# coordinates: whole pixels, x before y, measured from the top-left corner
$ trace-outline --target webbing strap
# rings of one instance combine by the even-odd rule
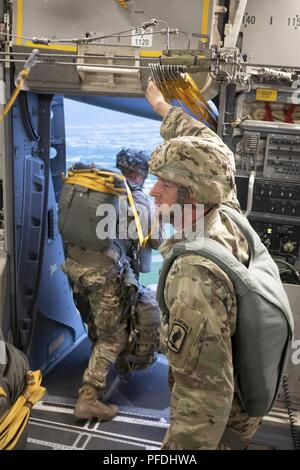
[[[128,9],[128,3],[127,5],[126,0],[118,0],[118,2],[122,8],[127,9]]]
[[[26,373],[26,386],[22,393],[13,405],[0,420],[0,450],[10,450],[14,448],[26,426],[29,416],[31,407],[42,398],[46,391],[41,385],[42,376],[40,370],[32,372],[31,371]]]
[[[296,104],[291,104],[288,109],[285,113],[284,123],[294,123],[293,116],[293,114],[296,108]]]
[[[274,120],[272,112],[271,106],[269,102],[265,102],[265,121],[268,121],[273,122]]]
[[[68,175],[64,180],[65,183],[69,184],[82,186],[99,192],[102,192],[118,196],[122,193],[126,193],[126,190],[123,188],[116,188],[114,185],[114,178],[120,175],[106,174],[103,172],[96,171],[80,170],[69,170]]]
[[[30,72],[30,70],[26,68],[24,68],[20,73],[17,85],[9,100],[6,105],[4,110],[1,116],[0,117],[0,122],[6,117],[18,96],[24,83],[24,81],[28,76]]]
[[[197,118],[202,121],[206,121],[212,127],[216,129],[217,117],[195,83],[191,76],[187,72],[184,75],[175,73],[175,76],[170,73],[164,71],[164,69],[160,69],[160,74],[155,73],[155,70],[152,71],[152,78],[162,93],[166,101],[171,103],[175,98],[184,111],[188,108],[193,114]]]

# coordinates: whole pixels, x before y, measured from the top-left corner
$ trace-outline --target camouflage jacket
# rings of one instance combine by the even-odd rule
[[[162,350],[166,352],[174,379],[171,400],[170,428],[165,438],[164,447],[172,449],[217,449],[231,415],[237,416],[232,407],[234,392],[234,384],[231,343],[231,337],[235,331],[237,309],[234,288],[229,278],[216,264],[198,255],[185,255],[176,259],[167,277],[164,295],[170,314],[168,324],[163,325],[161,329]],[[204,218],[204,236],[214,239],[226,247],[239,261],[246,263],[248,259],[248,248],[247,243],[233,222],[215,206]],[[215,139],[220,139],[205,126],[186,115],[181,109],[172,108],[162,123],[161,130],[162,137],[166,139],[184,135],[201,135]],[[159,249],[163,257],[178,240],[172,239],[165,242]],[[249,417],[242,412],[235,400],[235,404],[238,408],[238,419],[247,421]],[[238,208],[237,200],[230,204]]]
[[[236,319],[236,300],[233,285],[229,278],[216,264],[198,255],[186,255],[176,259],[167,277],[165,291],[165,300],[170,313],[169,323],[162,327],[161,334],[162,349],[166,352],[176,382],[172,390],[171,409],[171,422],[166,445],[173,449],[216,449],[229,419],[234,391],[231,338],[235,331]],[[204,218],[204,235],[221,243],[238,259],[244,263],[248,260],[247,243],[235,226],[218,208],[214,208]],[[163,256],[171,249],[176,240],[170,239],[159,248]]]

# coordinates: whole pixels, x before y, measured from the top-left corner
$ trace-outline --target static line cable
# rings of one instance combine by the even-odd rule
[[[44,57],[47,58],[69,58],[74,60],[87,58],[87,56],[83,54],[65,54],[53,53],[55,54],[47,53],[40,53],[39,56],[40,59]],[[106,55],[88,54],[89,59],[95,58],[96,59],[108,59],[125,60],[129,60],[136,61],[137,58],[134,56],[125,56]],[[9,56],[14,57],[27,56],[30,54],[27,52],[12,52],[10,53],[0,52],[0,56]],[[138,60],[145,61],[149,61],[149,57],[138,57]],[[21,60],[24,62],[25,59]]]
[[[4,36],[6,36],[18,38],[28,40],[35,44],[48,45],[58,43],[72,43],[81,44],[79,43],[87,44],[95,41],[109,38],[114,37],[121,37],[125,34],[136,30],[141,29],[145,30],[160,23],[164,24],[167,30],[167,50],[169,50],[169,41],[170,29],[168,23],[162,20],[152,19],[145,22],[140,25],[132,27],[132,28],[118,32],[112,32],[114,33],[98,36],[90,36],[78,38],[57,38],[53,35],[51,38],[39,37],[26,37],[22,36],[12,35],[8,33],[4,33]]]
[[[183,34],[187,37],[188,41],[187,49],[190,50],[191,46],[191,35],[185,31],[179,30],[178,32],[179,34]]]
[[[287,373],[285,373],[283,377],[282,383],[283,385],[284,393],[287,409],[289,419],[291,435],[292,437],[294,448],[296,450],[300,450],[300,447],[299,434],[297,430],[297,422],[296,415],[292,407],[291,399],[289,389],[289,377]]]
[[[34,44],[48,45],[58,43],[56,44],[63,43],[87,43],[115,36],[121,36],[121,35],[135,30],[141,28],[143,29],[142,25],[136,26],[130,29],[119,32],[113,33],[106,35],[89,37],[73,38],[57,38],[53,35],[51,38],[41,37],[28,37],[16,35],[13,35],[9,33],[3,33],[3,36],[7,36],[30,41]]]
[[[122,8],[128,10],[128,5],[126,0],[118,0],[118,2]]]
[[[99,68],[103,67],[108,68],[112,68],[112,69],[116,67],[123,69],[137,69],[135,70],[144,69],[149,69],[149,67],[147,66],[119,65],[113,64],[93,63],[88,63],[82,64],[84,63],[65,62],[61,62],[57,61],[53,62],[37,61],[36,64],[47,65],[49,66],[54,65],[58,65],[79,66],[88,66],[96,68],[98,67]],[[24,61],[20,59],[15,60],[9,59],[8,62],[14,63],[24,63]],[[7,62],[5,59],[0,59],[0,62]]]
[[[87,44],[95,41],[109,38],[114,37],[122,36],[122,35],[136,30],[137,29],[143,29],[141,25],[140,25],[123,31],[117,32],[105,35],[88,37],[83,38],[63,39],[58,39],[54,38],[50,39],[42,38],[42,40],[48,40],[50,45],[51,42],[52,43],[79,43]],[[32,42],[36,44],[38,44],[40,38],[32,38]]]
[[[160,23],[165,25],[166,29],[166,51],[169,51],[170,49],[170,29],[168,23],[162,20],[157,20],[157,23]]]
[[[39,49],[33,49],[29,57],[25,63],[23,68],[19,73],[16,80],[16,87],[9,100],[5,107],[4,111],[0,117],[0,123],[6,117],[17,98],[24,84],[25,79],[29,76],[31,70],[37,62],[37,57],[39,53]]]

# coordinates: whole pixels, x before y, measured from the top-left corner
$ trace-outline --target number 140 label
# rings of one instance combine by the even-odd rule
[[[145,30],[142,28],[138,28],[134,30],[133,29],[132,34],[131,44],[132,46],[145,47],[151,47],[152,45],[152,28],[149,28]]]

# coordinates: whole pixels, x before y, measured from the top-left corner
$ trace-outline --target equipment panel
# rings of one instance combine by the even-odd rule
[[[281,223],[274,218],[269,221],[267,220],[261,221],[257,215],[252,214],[249,218],[250,223],[256,231],[267,248],[272,255],[277,255],[294,258],[295,259],[299,257],[300,229],[300,222],[299,220],[298,225],[292,224]]]
[[[300,135],[269,134],[267,137],[266,151],[263,172],[263,176],[269,178],[277,178],[286,179],[290,181],[299,181],[300,177]]]
[[[252,210],[256,212],[261,212],[285,216],[300,217],[300,185],[278,182],[271,182],[267,180],[257,179],[254,186],[254,193]]]
[[[272,255],[284,256],[292,261],[298,259],[300,254],[300,184],[271,180],[264,178],[256,178],[254,182],[252,206],[251,212],[248,217],[251,224],[259,235],[262,241],[269,250]],[[249,178],[245,176],[237,176],[236,180],[238,196],[242,210],[246,211],[248,194]]]

